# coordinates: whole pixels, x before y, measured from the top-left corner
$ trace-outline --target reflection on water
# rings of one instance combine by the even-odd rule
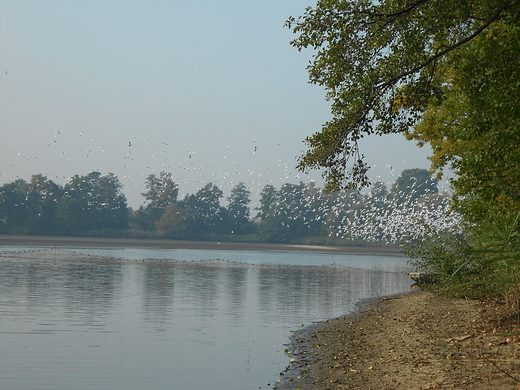
[[[4,257],[0,259],[0,368],[0,389],[185,389],[204,388],[221,390],[270,388],[287,363],[283,344],[289,341],[290,331],[314,321],[341,315],[349,311],[359,299],[407,291],[411,283],[408,277],[402,273],[374,271],[338,266],[291,266],[231,263],[224,261],[187,262],[153,261],[126,262],[23,260]],[[317,254],[304,254],[308,261],[319,261],[308,258]]]

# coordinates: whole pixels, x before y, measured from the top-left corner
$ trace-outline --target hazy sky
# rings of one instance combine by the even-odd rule
[[[320,187],[323,183],[319,172],[303,175],[295,170],[296,158],[305,149],[304,138],[320,129],[322,124],[330,118],[329,106],[320,87],[308,84],[306,67],[312,52],[300,53],[288,44],[294,35],[282,25],[288,17],[301,15],[313,0],[238,0],[134,1],[126,0],[42,1],[0,0],[0,185],[21,178],[29,181],[31,174],[41,173],[63,185],[74,174],[84,175],[94,170],[116,174],[122,183],[130,206],[137,207],[143,203],[144,180],[151,173],[170,171],[180,186],[180,194],[193,193],[210,181],[219,186],[227,197],[232,187],[242,180],[253,193],[253,200],[267,183],[279,188],[282,183],[315,180]],[[429,168],[428,150],[420,149],[400,136],[368,138],[362,148],[372,169],[371,176],[390,183],[406,168]]]

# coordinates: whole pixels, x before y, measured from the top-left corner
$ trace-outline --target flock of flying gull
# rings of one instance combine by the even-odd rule
[[[326,218],[330,234],[343,238],[392,243],[428,238],[433,234],[445,232],[462,232],[462,219],[461,215],[450,209],[450,197],[445,193],[429,194],[422,197],[415,197],[413,191],[400,197],[394,197],[390,195],[374,198],[363,196],[356,192],[347,193],[320,207],[317,219]]]
[[[462,220],[459,214],[449,210],[449,202],[447,197],[438,197],[438,202],[425,202],[419,199],[410,200],[400,203],[395,200],[386,198],[381,205],[374,205],[350,212],[342,216],[338,223],[338,235],[370,241],[399,242],[405,240],[423,239],[427,237],[433,232],[438,233],[448,231],[460,231],[462,224]]]
[[[162,170],[172,173],[183,191],[183,184],[197,183],[199,188],[211,181],[219,186],[226,185],[230,188],[242,181],[257,196],[266,184],[272,184],[277,187],[286,182],[295,182],[299,180],[298,175],[293,174],[289,166],[295,160],[292,155],[285,163],[281,158],[274,162],[259,160],[267,156],[260,156],[258,161],[263,168],[255,170],[247,167],[242,160],[225,156],[234,155],[235,150],[229,146],[223,148],[224,153],[216,158],[213,162],[200,157],[195,150],[189,150],[187,144],[170,146],[171,142],[167,142],[159,140],[151,141],[151,137],[133,134],[126,139],[121,138],[103,141],[103,147],[91,130],[74,134],[57,131],[37,149],[21,150],[16,144],[4,145],[11,153],[11,158],[5,149],[0,158],[3,166],[7,163],[16,169],[22,160],[30,164],[36,170],[29,174],[41,173],[52,180],[68,179],[75,174],[84,174],[97,169],[104,174],[111,172],[117,175],[123,183],[125,194],[134,187],[134,192],[142,192],[145,178],[151,173],[158,173]],[[365,199],[356,205],[352,199],[337,200],[326,213],[330,223],[336,226],[335,232],[337,236],[344,237],[394,242],[406,237],[420,236],[426,234],[425,225],[440,230],[450,229],[460,225],[460,216],[455,213],[448,213],[448,202],[444,200],[428,203],[417,201],[398,202],[387,197],[380,200],[377,204],[367,205]],[[259,144],[256,139],[250,143],[250,159],[259,151]],[[207,169],[212,166],[228,168],[219,171],[208,173]],[[147,157],[147,165],[141,165],[143,154]],[[39,158],[49,161],[47,166],[38,162]],[[85,152],[82,156],[75,152],[83,147]],[[388,164],[387,168],[393,173],[393,168]],[[187,189],[195,193],[196,189]],[[12,177],[2,181],[13,180]],[[7,169],[3,169],[3,177]],[[26,180],[30,177],[21,177]]]
[[[251,140],[245,145],[210,145],[212,149],[208,153],[208,145],[201,139],[200,144],[176,143],[172,134],[168,139],[160,139],[157,134],[146,135],[130,134],[125,138],[109,134],[97,134],[92,129],[79,132],[56,131],[38,134],[29,142],[14,142],[9,139],[0,151],[1,181],[8,182],[21,178],[28,181],[31,175],[39,173],[63,185],[75,174],[83,175],[96,170],[103,174],[114,173],[124,186],[123,190],[130,202],[145,201],[139,194],[144,191],[145,179],[150,174],[157,174],[162,171],[171,172],[182,193],[194,193],[206,184],[212,182],[228,192],[241,181],[256,195],[267,184],[278,186],[287,181],[306,180],[306,175],[300,174],[293,169],[295,162],[293,153],[286,153],[280,143],[272,145],[257,139]]]

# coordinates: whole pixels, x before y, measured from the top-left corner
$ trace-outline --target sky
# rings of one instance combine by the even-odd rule
[[[181,1],[83,0],[0,0],[0,185],[20,178],[29,181],[32,175],[40,173],[63,186],[74,174],[85,175],[92,171],[115,174],[122,184],[129,206],[137,208],[144,203],[145,180],[148,175],[170,172],[179,186],[181,198],[211,182],[219,186],[226,196],[242,180],[251,192],[254,208],[259,193],[267,183],[279,188],[282,184],[314,180],[318,186],[324,185],[320,172],[302,173],[296,170],[297,159],[307,147],[302,140],[319,130],[332,115],[323,88],[308,83],[307,66],[313,51],[299,52],[289,44],[295,35],[283,25],[287,17],[303,15],[306,7],[315,5],[314,0],[189,0]],[[429,168],[428,149],[418,147],[400,135],[369,137],[363,141],[362,150],[373,169],[368,173],[372,180],[394,181],[405,168]]]

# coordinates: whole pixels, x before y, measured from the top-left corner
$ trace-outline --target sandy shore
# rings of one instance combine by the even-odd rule
[[[289,245],[279,244],[224,242],[194,241],[168,240],[105,238],[38,236],[12,235],[0,235],[0,250],[2,246],[47,247],[74,247],[141,247],[171,249],[236,250],[281,251],[300,251],[326,253],[363,254],[386,255],[400,255],[400,249],[388,247],[333,246]]]
[[[281,381],[275,388],[279,390],[292,389],[308,390],[379,389],[520,389],[520,345],[516,336],[499,336],[498,333],[518,331],[518,320],[512,321],[507,320],[505,306],[499,302],[483,302],[446,298],[428,292],[420,291],[397,296],[377,299],[366,303],[365,309],[357,314],[315,324],[296,333],[286,351],[292,360],[286,371],[281,373]]]

